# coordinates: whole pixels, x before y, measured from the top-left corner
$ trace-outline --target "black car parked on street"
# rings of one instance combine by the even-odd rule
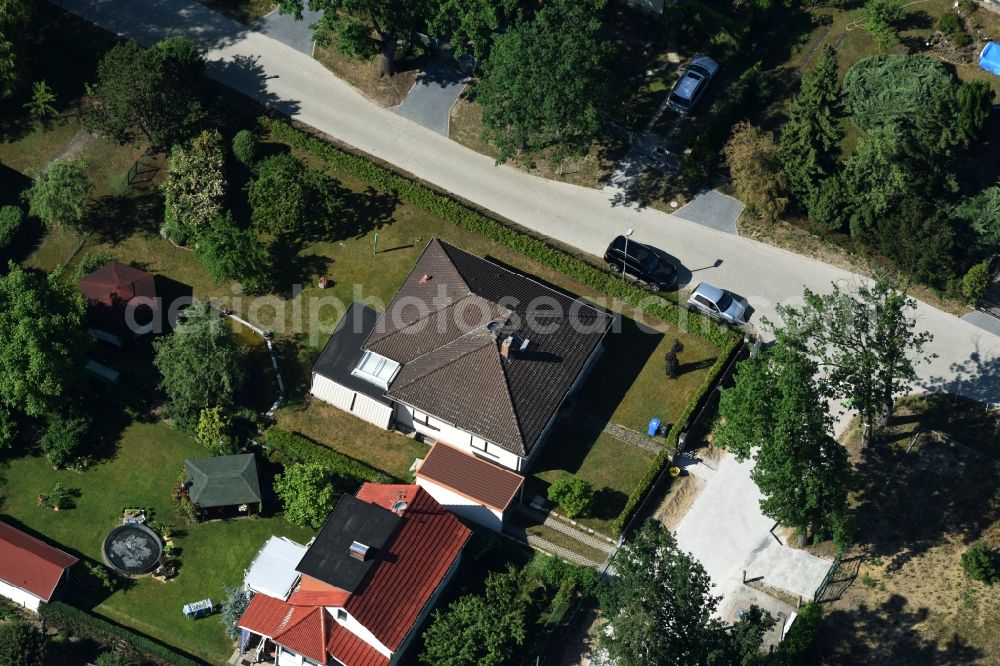
[[[677,268],[657,253],[653,248],[619,235],[610,244],[604,255],[604,260],[610,270],[620,275],[624,274],[644,283],[654,292],[673,288],[677,282]]]

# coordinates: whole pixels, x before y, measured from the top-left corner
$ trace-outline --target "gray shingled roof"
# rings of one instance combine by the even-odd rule
[[[433,238],[366,341],[364,347],[404,365],[385,396],[431,414],[517,454],[527,456],[614,320],[609,314],[515,272]],[[509,333],[517,333],[532,342],[528,350],[509,360],[502,359],[499,342]],[[503,325],[501,335],[494,335],[486,326],[496,320]],[[531,318],[539,325],[529,326]],[[584,327],[573,327],[574,320]]]
[[[189,460],[185,461],[188,478],[190,482],[189,492],[192,502],[202,508],[228,506],[260,502],[261,497],[254,454],[240,454],[236,455]]]

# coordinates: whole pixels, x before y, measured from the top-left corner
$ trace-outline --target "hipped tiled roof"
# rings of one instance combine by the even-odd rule
[[[495,263],[475,256],[436,238],[431,241],[364,344],[366,348],[403,365],[385,396],[424,411],[524,457],[530,452],[613,321],[612,315]],[[530,341],[529,349],[505,360],[501,354],[501,341],[513,332]],[[496,321],[499,331],[493,332],[487,326]]]

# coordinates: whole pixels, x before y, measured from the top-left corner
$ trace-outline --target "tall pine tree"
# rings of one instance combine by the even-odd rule
[[[781,135],[779,156],[793,192],[808,210],[822,180],[831,176],[836,172],[839,155],[839,144],[843,137],[843,131],[838,122],[840,111],[840,91],[836,53],[830,46],[826,45],[817,64],[803,73],[799,92],[793,97],[789,117]]]

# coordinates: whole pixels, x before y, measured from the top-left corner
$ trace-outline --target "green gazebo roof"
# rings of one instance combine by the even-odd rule
[[[202,508],[218,507],[253,503],[261,501],[261,497],[254,455],[251,453],[190,460],[186,460],[187,476],[190,482],[189,492],[192,502]]]

